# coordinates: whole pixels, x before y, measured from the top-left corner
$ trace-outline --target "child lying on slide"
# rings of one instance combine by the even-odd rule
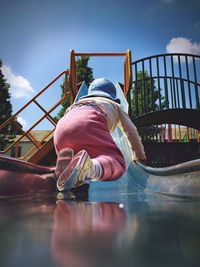
[[[109,181],[117,179],[124,174],[126,168],[125,161],[121,152],[114,141],[111,134],[118,124],[126,135],[130,144],[132,152],[132,160],[136,161],[139,160],[145,162],[146,157],[142,143],[136,128],[127,114],[125,113],[120,105],[120,101],[116,96],[116,89],[112,82],[104,78],[100,78],[93,81],[89,87],[87,95],[81,98],[74,104],[67,109],[64,115],[57,124],[54,134],[54,144],[58,157],[58,161],[62,162],[56,171],[57,181],[57,187],[60,191],[65,190],[69,190],[82,184],[93,180]],[[64,158],[71,156],[72,160],[66,164]]]

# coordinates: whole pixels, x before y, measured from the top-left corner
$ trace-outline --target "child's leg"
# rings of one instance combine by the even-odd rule
[[[114,180],[120,178],[123,174],[125,170],[125,162],[123,156],[121,152],[115,143],[108,129],[107,124],[106,117],[100,112],[92,108],[83,107],[85,108],[77,108],[73,110],[68,113],[58,122],[54,135],[54,140],[55,146],[58,151],[62,150],[64,148],[69,147],[74,150],[75,154],[82,150],[87,151],[91,159],[95,159],[99,161],[101,165],[103,170],[103,174],[99,180]],[[95,162],[92,163],[95,165]]]
[[[67,167],[58,178],[57,183],[57,187],[59,191],[68,190],[74,187],[78,187],[84,183],[88,183],[91,181],[102,180],[106,181],[118,179],[124,173],[125,169],[125,165],[123,157],[117,159],[111,156],[99,156],[98,159],[91,159],[86,150],[82,150],[77,153],[72,159]]]
[[[121,177],[124,173],[126,169],[125,161],[124,161],[123,157],[119,158],[121,157],[116,158],[111,155],[100,155],[95,159],[99,161],[101,165],[103,170],[103,174],[100,180],[108,181],[115,180]]]

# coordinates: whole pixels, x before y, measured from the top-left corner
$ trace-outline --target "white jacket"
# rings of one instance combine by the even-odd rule
[[[135,160],[139,160],[146,161],[146,156],[144,151],[144,147],[142,143],[136,127],[135,126],[128,115],[123,110],[119,104],[107,98],[101,97],[89,97],[80,100],[75,104],[90,103],[94,103],[106,114],[107,124],[109,131],[112,133],[116,127],[118,125],[125,134],[129,142],[132,152],[132,159]]]

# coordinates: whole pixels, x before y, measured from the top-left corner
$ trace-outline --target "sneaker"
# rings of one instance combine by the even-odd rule
[[[74,151],[70,148],[65,148],[61,150],[60,150],[58,154],[56,165],[55,171],[55,175],[57,179],[68,166],[74,155]]]
[[[87,176],[91,171],[93,167],[93,163],[88,154],[85,150],[82,150],[75,155],[68,166],[62,173],[59,177],[57,181],[57,187],[59,191],[66,191],[71,189],[72,188],[77,187],[83,184],[88,182],[90,177]]]

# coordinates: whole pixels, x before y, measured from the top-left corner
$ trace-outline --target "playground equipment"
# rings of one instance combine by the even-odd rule
[[[157,76],[159,95],[161,95],[161,79],[164,83],[165,99],[165,106],[161,102],[161,97],[158,99],[159,103],[159,110],[149,110],[148,100],[152,101],[153,91],[149,93],[146,85],[149,81],[153,89],[153,78],[154,80],[151,58],[148,58],[150,73],[150,77],[145,78],[145,60],[142,60],[142,80],[137,79],[138,62],[131,63],[131,51],[129,50],[125,53],[76,53],[72,50],[70,54],[70,70],[64,71],[60,74],[22,108],[9,119],[0,126],[0,131],[11,123],[15,123],[18,128],[23,134],[1,153],[5,153],[14,147],[18,147],[20,141],[24,136],[32,142],[33,146],[29,152],[21,159],[36,164],[40,164],[49,163],[47,159],[55,160],[55,153],[53,145],[53,134],[56,124],[56,120],[51,114],[57,107],[65,101],[67,96],[70,96],[70,103],[77,101],[80,96],[87,93],[87,87],[84,83],[78,88],[76,77],[76,56],[121,56],[125,57],[124,66],[124,85],[116,84],[118,97],[120,98],[125,111],[131,115],[134,122],[137,126],[146,126],[153,123],[175,123],[179,122],[189,127],[194,127],[197,131],[200,130],[200,124],[199,117],[200,113],[199,106],[199,84],[197,80],[196,69],[196,63],[195,59],[199,56],[190,55],[176,54],[170,55],[172,68],[172,77],[167,74],[166,63],[166,59],[167,55],[162,55],[164,63],[164,71],[165,77],[159,74],[159,57],[156,58],[158,76]],[[114,139],[121,148],[127,163],[127,170],[125,175],[128,180],[132,180],[138,188],[146,191],[185,196],[200,196],[200,159],[165,168],[152,168],[139,163],[135,163],[131,162],[129,147],[126,139],[118,127],[113,134]],[[37,99],[61,77],[64,77],[65,81],[64,95],[48,110],[44,109]],[[44,113],[41,118],[26,131],[25,131],[16,123],[16,119],[24,109],[28,107],[30,104],[34,104]],[[186,98],[186,94],[184,85],[185,81],[182,75],[180,63],[182,55],[186,60],[186,72],[189,80],[188,62],[188,58],[192,57],[194,69],[194,82],[188,82],[189,98],[189,108]],[[53,126],[53,128],[39,143],[34,137],[31,132],[43,119],[47,119]],[[174,56],[178,56],[180,78],[175,77],[173,61]],[[137,117],[133,119],[132,96],[133,92],[135,96],[135,109]],[[177,87],[173,87],[173,79],[180,82],[180,91],[177,83]],[[142,88],[135,85],[140,83],[143,84],[143,91],[138,92]],[[141,101],[141,109],[139,109],[139,104],[137,100],[140,95]],[[132,65],[136,66],[133,80]],[[195,108],[192,102],[193,96],[195,96]],[[171,84],[169,95],[168,93],[168,84]],[[194,94],[190,92],[193,85],[194,87]],[[179,90],[181,98],[177,98]],[[8,156],[5,160],[10,160]],[[162,109],[163,105],[166,109]]]
[[[113,138],[121,150],[125,159],[127,168],[124,177],[128,182],[133,181],[138,188],[147,192],[151,192],[170,195],[185,197],[200,197],[200,159],[195,160],[168,167],[157,168],[153,168],[145,165],[139,162],[136,163],[131,160],[131,151],[127,139],[118,126],[112,134]],[[129,107],[128,103],[121,89],[119,84],[116,84],[117,92],[117,96],[120,100],[123,107],[124,111],[128,113]],[[87,87],[84,82],[80,88],[75,100],[76,101],[83,95],[87,94]],[[98,182],[101,183],[101,188],[107,186],[105,182]]]
[[[124,66],[124,82],[123,91],[127,94],[131,87],[132,83],[131,53],[130,49],[123,53],[75,53],[73,49],[70,52],[70,69],[62,72],[55,78],[43,89],[35,96],[25,105],[9,119],[3,123],[0,127],[0,133],[5,127],[9,127],[10,124],[14,124],[17,128],[22,134],[0,153],[4,154],[6,153],[15,147],[18,151],[19,143],[25,136],[32,143],[32,147],[21,159],[32,163],[41,164],[48,164],[52,163],[48,159],[56,160],[55,156],[55,152],[53,142],[53,133],[56,125],[56,121],[52,114],[53,111],[65,101],[68,96],[70,97],[70,102],[73,103],[75,98],[78,91],[78,87],[76,79],[76,62],[75,58],[79,56],[92,56],[121,57],[125,57]],[[51,108],[47,110],[40,104],[38,99],[47,91],[50,91],[53,85],[63,76],[65,81],[63,95]],[[26,131],[22,128],[19,125],[16,121],[18,116],[26,109],[32,105],[36,105],[38,109],[39,108],[43,115]],[[31,133],[31,131],[46,119],[51,123],[53,128],[44,136],[42,140],[38,141]]]

